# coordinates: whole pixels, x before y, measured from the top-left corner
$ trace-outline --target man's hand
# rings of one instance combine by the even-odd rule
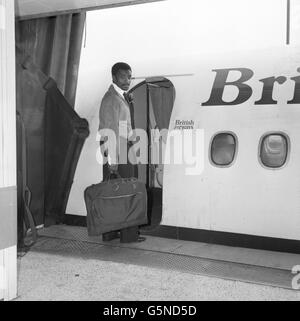
[[[114,164],[112,165],[108,165],[109,171],[111,173],[116,173],[118,170],[118,164]]]

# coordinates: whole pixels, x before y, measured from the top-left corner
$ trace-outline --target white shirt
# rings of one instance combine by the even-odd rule
[[[114,88],[121,97],[124,98],[124,93],[127,93],[124,91],[114,83],[112,84]]]

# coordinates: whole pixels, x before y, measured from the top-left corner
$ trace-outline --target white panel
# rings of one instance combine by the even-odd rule
[[[107,6],[123,5],[124,3],[145,2],[144,0],[139,1],[119,0],[57,0],[16,0],[16,15],[23,18],[26,18],[26,16],[43,15],[50,13],[56,13],[81,9],[84,9]]]
[[[8,248],[3,251],[4,255],[4,286],[5,284],[4,293],[4,300],[8,301],[13,299],[17,297],[17,246],[13,246],[13,247]]]
[[[290,41],[291,45],[293,45],[300,44],[300,36],[299,38],[300,30],[300,1],[298,0],[291,0],[290,11]]]
[[[0,115],[0,187],[15,186],[16,184],[16,111],[15,76],[15,46],[14,23],[14,12],[13,1],[7,0],[0,0],[0,5],[2,8],[2,15],[5,15],[5,26],[0,32]]]
[[[5,7],[2,5],[0,5],[0,30],[4,30],[5,29],[6,21]]]
[[[0,251],[0,300],[5,300],[7,301],[16,298],[17,294],[17,248],[18,247],[14,246]]]
[[[5,285],[4,278],[4,250],[0,250],[0,300],[3,300],[4,298],[4,290],[5,288],[4,283]]]
[[[5,16],[3,27],[0,31],[0,187],[16,186],[16,107],[15,102],[16,98],[15,87],[15,45],[14,26],[15,22],[14,9],[14,2],[10,0],[0,0],[0,6],[2,9],[2,16]],[[10,300],[16,297],[17,283],[16,265],[17,260],[16,245],[11,248],[5,249],[0,251],[0,299]],[[5,224],[5,221],[0,223]]]

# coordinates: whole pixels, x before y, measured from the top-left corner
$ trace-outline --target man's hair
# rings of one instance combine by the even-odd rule
[[[130,70],[131,72],[131,68],[127,63],[121,62],[117,62],[119,63],[114,64],[111,71],[113,76],[117,76],[115,75],[117,74],[119,70]]]

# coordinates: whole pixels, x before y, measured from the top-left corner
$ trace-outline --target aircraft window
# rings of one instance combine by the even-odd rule
[[[282,134],[269,134],[262,138],[260,149],[260,157],[262,162],[266,167],[277,168],[282,167],[286,162],[288,154],[288,141],[286,137]]]
[[[236,151],[236,147],[237,143],[236,138],[233,134],[229,133],[218,133],[213,139],[211,145],[211,159],[214,165],[221,166],[229,166],[233,161],[235,157]]]

